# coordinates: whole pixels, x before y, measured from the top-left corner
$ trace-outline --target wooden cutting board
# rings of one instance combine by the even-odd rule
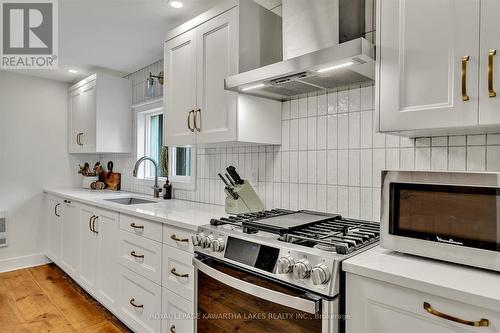
[[[106,184],[106,189],[110,190],[119,191],[121,188],[121,173],[117,173],[113,172],[113,162],[109,160],[107,167],[108,171],[107,172],[103,172],[100,177],[100,180]]]

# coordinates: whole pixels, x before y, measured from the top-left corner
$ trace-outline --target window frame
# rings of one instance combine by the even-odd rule
[[[168,146],[168,168],[169,174],[168,179],[174,188],[186,190],[196,190],[196,166],[197,162],[196,151],[196,147],[191,145],[184,146]],[[152,100],[132,106],[135,116],[134,133],[135,131],[135,152],[134,156],[136,160],[145,155],[145,152],[148,152],[150,147],[149,139],[150,131],[150,123],[146,120],[151,117],[159,114],[163,114],[163,131],[162,146],[165,145],[165,134],[166,128],[165,124],[166,118],[166,112],[163,105],[163,98],[157,98]],[[191,148],[191,176],[179,176],[173,175],[172,160],[175,161],[173,149],[179,147],[187,147]],[[154,175],[147,175],[149,168],[145,168],[144,162],[140,167],[138,173],[138,181],[152,185],[154,181]],[[159,181],[165,182],[168,177],[159,177]]]

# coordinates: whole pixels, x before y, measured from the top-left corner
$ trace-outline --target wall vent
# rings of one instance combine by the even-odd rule
[[[8,245],[8,237],[7,218],[6,214],[7,215],[5,211],[0,211],[0,247],[4,247]]]

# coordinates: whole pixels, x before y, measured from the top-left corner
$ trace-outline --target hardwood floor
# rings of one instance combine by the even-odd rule
[[[40,333],[44,332],[59,333],[81,332],[96,333],[110,333],[131,332],[108,311],[80,287],[59,268],[54,263],[0,274],[0,333]]]

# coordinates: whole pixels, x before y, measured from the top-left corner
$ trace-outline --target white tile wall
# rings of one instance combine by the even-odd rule
[[[500,171],[500,135],[476,135],[410,139],[373,132],[376,119],[374,115],[373,85],[319,95],[315,95],[282,103],[282,146],[254,146],[241,144],[212,147],[199,147],[197,158],[197,184],[196,191],[175,190],[176,198],[222,205],[224,201],[223,185],[216,175],[229,165],[235,165],[243,178],[250,179],[252,172],[256,175],[256,190],[267,208],[281,207],[287,209],[310,209],[339,213],[352,218],[379,220],[380,206],[381,169],[456,170],[477,170]],[[123,189],[144,193],[151,193],[149,186],[129,176],[135,159],[128,156],[112,156],[117,169],[123,172]]]

